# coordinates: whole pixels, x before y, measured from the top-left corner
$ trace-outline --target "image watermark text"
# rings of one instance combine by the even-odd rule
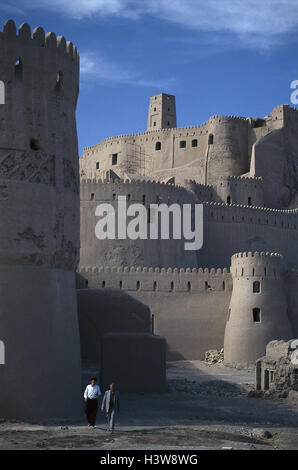
[[[203,245],[203,204],[174,204],[170,205],[164,204],[150,204],[148,208],[139,203],[134,203],[127,206],[126,196],[118,196],[117,203],[117,211],[111,203],[102,203],[97,206],[95,210],[95,216],[100,218],[95,227],[95,234],[97,238],[101,240],[108,239],[153,240],[167,240],[171,239],[178,240],[185,239],[184,250],[199,250]]]

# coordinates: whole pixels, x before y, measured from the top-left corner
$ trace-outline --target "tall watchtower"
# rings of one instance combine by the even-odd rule
[[[0,337],[5,349],[5,364],[0,365],[0,415],[5,418],[21,418],[29,420],[76,419],[80,417],[81,409],[80,389],[81,385],[80,344],[78,327],[75,282],[75,272],[79,256],[79,210],[78,155],[75,112],[78,94],[79,72],[79,57],[76,48],[62,37],[56,37],[54,33],[46,33],[38,26],[31,35],[30,25],[24,24],[16,31],[15,23],[9,20],[0,34],[0,78],[5,88],[5,104],[0,104],[0,199],[1,215],[0,240]],[[71,385],[66,393],[63,384],[67,380]]]
[[[294,336],[288,317],[286,295],[281,275],[283,268],[283,256],[276,253],[254,252],[247,253],[237,253],[232,256],[231,271],[233,278],[233,289],[227,319],[224,342],[224,350],[225,362],[232,363],[242,363],[247,362],[254,363],[257,359],[265,354],[266,346],[271,340],[278,339],[287,340]]]
[[[155,95],[150,98],[148,117],[148,131],[157,130],[168,128],[173,128],[177,127],[176,113],[176,109],[175,96],[161,93],[162,94]]]

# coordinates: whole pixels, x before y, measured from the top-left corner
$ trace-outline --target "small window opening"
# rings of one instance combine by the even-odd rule
[[[248,205],[251,206],[252,204],[252,198],[250,197],[248,197]]]
[[[214,142],[214,138],[213,134],[209,134],[208,141],[208,145],[212,145]]]
[[[231,203],[231,196],[227,196],[227,204],[230,205]]]
[[[117,153],[116,153],[112,155],[112,165],[117,165],[118,155]]]
[[[253,293],[259,293],[260,291],[260,283],[259,281],[255,281],[254,283],[253,281]]]
[[[156,142],[155,149],[156,151],[160,151],[161,149],[161,142]]]
[[[261,313],[259,308],[254,308],[253,311],[253,321],[256,322],[261,322]]]
[[[37,139],[32,139],[34,138],[30,139],[30,147],[32,150],[36,150],[35,151],[40,149],[39,143]]]
[[[198,140],[197,139],[193,139],[191,144],[193,148],[194,147],[197,147],[198,145]]]
[[[186,148],[186,142],[187,141],[184,140],[180,141],[180,148]]]

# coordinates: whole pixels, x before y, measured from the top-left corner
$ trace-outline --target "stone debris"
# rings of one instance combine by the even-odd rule
[[[213,349],[209,350],[206,352],[205,353],[205,362],[208,362],[206,363],[211,364],[220,363],[224,361],[224,352],[223,348],[219,350]]]
[[[186,393],[192,395],[198,395],[203,397],[214,396],[225,398],[229,397],[230,398],[242,396],[247,396],[248,390],[250,388],[249,384],[244,384],[240,385],[224,381],[225,380],[212,380],[202,383],[195,381],[190,381],[186,379],[180,380],[173,380],[172,383],[171,391],[174,392]]]

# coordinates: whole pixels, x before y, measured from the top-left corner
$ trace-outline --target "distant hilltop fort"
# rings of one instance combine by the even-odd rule
[[[177,127],[175,96],[159,94],[150,98],[147,130],[142,133],[110,137],[96,145],[85,148],[80,163],[81,193],[81,241],[80,272],[89,287],[111,287],[125,289],[148,305],[155,316],[155,327],[158,333],[166,336],[169,347],[168,356],[174,358],[202,358],[207,348],[222,348],[225,339],[225,360],[232,363],[253,361],[265,353],[265,345],[270,340],[298,335],[298,279],[296,269],[298,265],[298,111],[287,105],[276,106],[269,115],[262,118],[248,118],[232,116],[213,116],[201,126]],[[141,203],[147,206],[152,203],[202,203],[204,207],[204,243],[202,250],[186,252],[183,248],[184,240],[94,240],[95,208],[100,202],[108,201],[116,206],[118,195],[126,195],[128,201]],[[229,272],[230,261],[235,265],[240,262],[232,256],[236,253],[245,263],[244,268]],[[277,261],[274,271],[269,268],[273,259]]]

